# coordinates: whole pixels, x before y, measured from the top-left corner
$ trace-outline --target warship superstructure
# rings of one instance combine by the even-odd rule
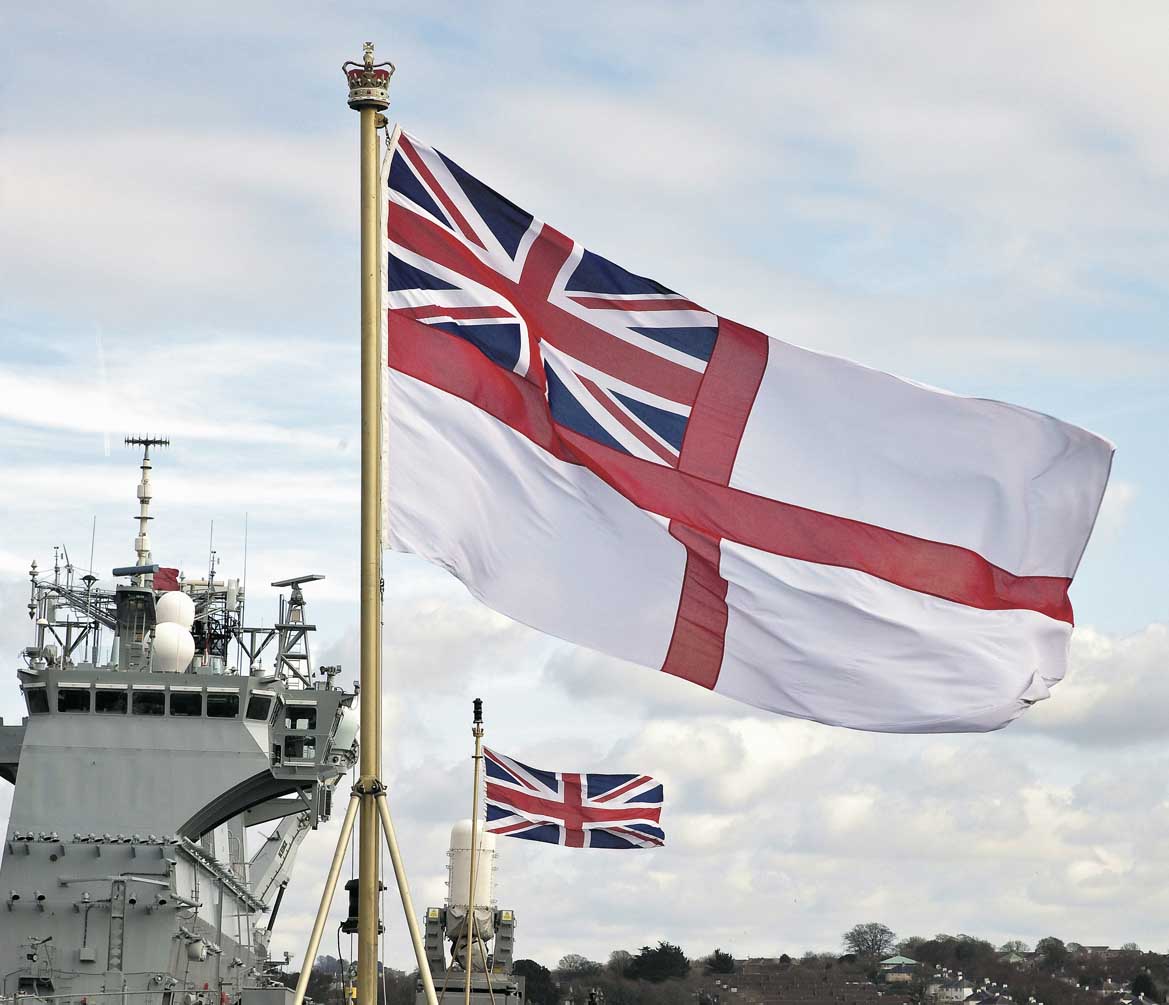
[[[149,537],[151,449],[168,441],[134,437],[125,442],[143,448],[134,563],[114,570],[109,585],[55,558],[51,572],[31,566],[29,610],[34,635],[16,672],[28,711],[22,725],[0,725],[0,775],[15,785],[0,871],[0,995],[100,1005],[220,1005],[284,1000],[270,973],[269,942],[298,848],[306,834],[329,816],[334,786],[358,756],[355,696],[334,684],[340,667],[313,667],[304,587],[322,576],[300,575],[271,584],[283,590],[275,623],[265,629],[247,626],[245,587],[215,570],[214,552],[202,578],[183,578],[153,562]],[[249,827],[270,827],[249,850]]]

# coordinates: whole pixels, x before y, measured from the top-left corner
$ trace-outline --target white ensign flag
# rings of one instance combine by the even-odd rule
[[[455,574],[484,604],[545,632],[683,678],[739,700],[781,713],[861,729],[904,732],[993,730],[1012,720],[1063,677],[1073,618],[1067,592],[1101,504],[1112,456],[1110,443],[1082,429],[1012,404],[957,396],[781,342],[715,314],[655,281],[630,273],[526,213],[422,141],[402,133],[386,173],[386,545],[426,557]]]

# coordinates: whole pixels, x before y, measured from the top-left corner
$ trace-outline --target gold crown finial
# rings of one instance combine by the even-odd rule
[[[375,63],[375,50],[374,43],[368,41],[363,44],[363,62],[359,64],[351,61],[344,64],[342,68],[347,78],[349,86],[348,104],[355,109],[371,108],[381,111],[389,106],[388,87],[395,68],[391,62]]]

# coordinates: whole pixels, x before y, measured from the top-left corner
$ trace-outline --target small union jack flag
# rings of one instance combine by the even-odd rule
[[[532,768],[504,755],[485,749],[487,828],[492,833],[572,847],[611,848],[649,848],[664,845],[665,835],[659,824],[664,791],[661,784],[647,775],[554,772]]]

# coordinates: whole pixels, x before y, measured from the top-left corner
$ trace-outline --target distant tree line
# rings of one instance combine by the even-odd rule
[[[964,934],[901,938],[879,921],[856,924],[841,936],[844,954],[806,952],[797,964],[786,952],[778,957],[779,966],[845,967],[879,979],[879,961],[897,953],[923,965],[905,993],[915,1002],[922,1001],[925,979],[941,968],[958,971],[975,982],[991,982],[1018,1005],[1101,1005],[1100,991],[1117,982],[1159,1005],[1166,1005],[1169,986],[1169,956],[1148,952],[1131,943],[1104,955],[1051,935],[1039,940],[1034,949],[1021,940],[1010,940],[996,947],[989,941]],[[579,954],[565,954],[551,970],[533,959],[516,960],[513,973],[525,978],[527,1001],[533,1005],[558,1005],[569,996],[579,1005],[587,1005],[593,990],[606,1005],[669,1005],[681,1001],[699,1001],[712,976],[733,974],[737,966],[733,954],[720,948],[692,961],[678,945],[663,940],[635,951],[614,950],[604,964]],[[308,995],[323,1005],[347,1005],[341,976],[350,964],[327,955],[317,959],[308,983]],[[414,1005],[417,972],[407,973],[386,968],[384,986],[379,982],[379,1005]],[[285,983],[293,988],[299,975],[294,973],[285,976]]]

